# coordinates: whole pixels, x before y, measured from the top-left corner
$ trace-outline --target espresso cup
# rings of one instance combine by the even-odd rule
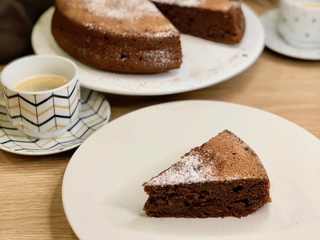
[[[291,45],[298,48],[307,49],[320,48],[320,0],[280,0],[279,16],[278,31],[285,41]]]
[[[27,135],[36,138],[52,138],[60,135],[66,132],[79,118],[79,114],[81,105],[80,86],[78,78],[78,68],[75,63],[68,59],[63,57],[52,55],[31,55],[16,60],[6,65],[1,74],[2,92],[3,101],[0,104],[5,106],[7,110],[7,115],[12,125]]]

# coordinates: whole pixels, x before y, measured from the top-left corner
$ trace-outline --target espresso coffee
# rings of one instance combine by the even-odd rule
[[[38,75],[36,76],[32,76],[25,79],[23,79],[16,84],[15,87],[16,90],[29,91],[33,91],[31,92],[38,91],[42,91],[51,90],[62,86],[66,84],[69,80],[62,76],[56,75]]]

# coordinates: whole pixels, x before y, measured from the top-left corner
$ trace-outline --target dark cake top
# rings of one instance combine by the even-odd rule
[[[267,174],[258,156],[249,146],[233,133],[227,130],[225,130],[202,145],[193,149],[188,153],[184,155],[180,161],[174,164],[169,168],[150,180],[144,185],[166,185],[185,184],[215,181],[226,181],[239,179],[258,178],[268,178]]]
[[[61,0],[55,0],[55,6],[69,18],[80,25],[84,25],[87,29],[96,30],[100,32],[111,32],[115,34],[128,35],[143,35],[151,38],[155,37],[158,38],[172,36],[179,36],[180,33],[175,28],[160,12],[150,1],[146,0],[67,0],[69,1]]]

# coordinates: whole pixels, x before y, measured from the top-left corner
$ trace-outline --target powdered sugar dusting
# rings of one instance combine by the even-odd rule
[[[169,51],[159,50],[151,50],[149,51],[144,51],[142,55],[144,59],[146,59],[149,61],[153,61],[155,65],[162,66],[164,66],[170,62],[172,58],[170,53]]]
[[[180,33],[171,25],[168,24],[166,25],[152,26],[152,29],[140,32],[139,31],[139,26],[130,26],[130,28],[131,32],[124,32],[121,34],[125,37],[140,36],[151,38],[160,38],[175,37],[179,37],[180,35]]]
[[[103,17],[109,17],[117,19],[121,19],[125,18],[128,19],[136,17],[141,17],[143,13],[143,15],[150,15],[159,14],[157,8],[153,4],[148,1],[144,0],[132,0],[128,1],[112,0],[104,1],[106,0],[91,0],[87,2],[87,8],[89,12],[93,12],[96,15]]]
[[[228,130],[224,130],[215,137],[200,146],[194,148],[188,153],[178,162],[174,164],[169,168],[150,180],[150,181],[144,184],[145,186],[150,185],[160,186],[209,182],[220,181],[230,181],[238,179],[259,178],[268,178],[265,170],[257,154],[243,141],[237,136]]]
[[[139,37],[140,35],[145,37],[154,38],[178,37],[181,35],[178,31],[159,11],[154,4],[147,0],[132,0],[128,1],[122,0],[85,0],[87,10],[88,8],[88,22],[83,24],[90,30],[97,29],[102,32],[107,31],[108,33],[119,34],[130,37]],[[95,20],[95,16],[100,18],[98,22]],[[92,23],[92,16],[94,16],[94,22]]]
[[[159,175],[151,179],[146,185],[164,185],[185,184],[196,183],[208,181],[212,181],[216,179],[212,167],[205,164],[201,156],[196,152],[190,152],[189,155],[183,157],[181,161],[178,162],[168,169]]]

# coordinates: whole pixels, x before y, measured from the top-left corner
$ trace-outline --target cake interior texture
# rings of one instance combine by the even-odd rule
[[[229,44],[236,44],[241,42],[245,31],[245,21],[241,7],[241,1],[237,0],[226,0],[204,1],[188,1],[184,4],[179,1],[154,0],[154,2],[157,7],[170,21],[180,32],[186,34],[220,43]],[[195,2],[192,4],[188,3],[190,2]],[[173,2],[177,4],[172,4]]]
[[[153,217],[176,217],[193,218],[224,217],[231,216],[240,218],[247,216],[271,201],[270,194],[270,182],[264,167],[255,152],[245,143],[238,137],[228,130],[225,130],[199,147],[194,148],[183,156],[181,160],[147,182],[143,184],[145,191],[149,196],[144,206],[144,209],[147,215]]]

